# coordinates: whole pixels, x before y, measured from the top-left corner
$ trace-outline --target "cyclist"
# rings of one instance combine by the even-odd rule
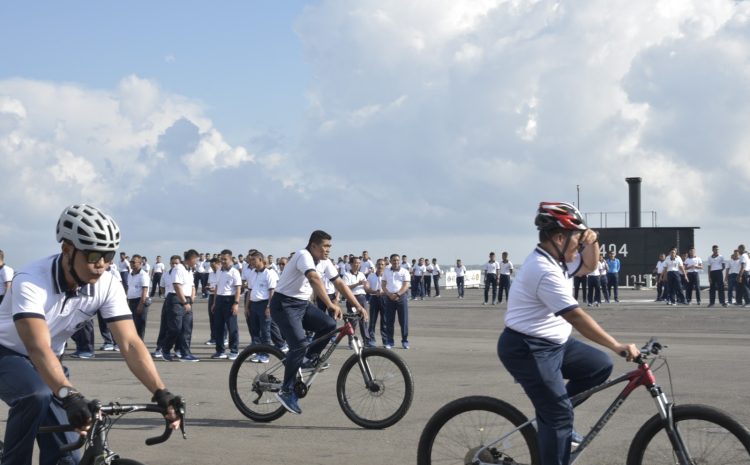
[[[599,250],[596,233],[587,227],[579,211],[569,203],[541,202],[535,220],[539,233],[539,245],[526,259],[510,291],[505,319],[505,328],[498,341],[498,354],[504,366],[523,388],[535,407],[538,425],[539,449],[542,465],[568,465],[573,437],[573,406],[568,398],[606,381],[612,370],[612,362],[604,352],[578,341],[570,336],[573,327],[588,339],[610,349],[618,354],[624,353],[629,361],[640,353],[634,344],[621,344],[603,329],[579,306],[572,293],[572,277],[585,275],[597,266],[599,259]]]
[[[288,411],[295,414],[301,414],[297,396],[294,391],[296,375],[300,367],[306,368],[316,366],[318,355],[329,341],[323,340],[308,346],[305,330],[315,331],[315,340],[336,328],[336,322],[309,300],[313,293],[323,302],[330,313],[337,319],[341,317],[341,311],[337,304],[331,300],[325,288],[321,276],[326,275],[337,289],[366,321],[368,316],[367,312],[357,300],[342,278],[341,280],[335,266],[329,259],[332,237],[324,231],[316,230],[311,234],[307,247],[294,254],[282,273],[271,301],[271,315],[289,346],[289,351],[286,357],[284,379],[281,391],[275,395]]]
[[[107,270],[120,243],[120,231],[114,219],[92,206],[81,204],[66,207],[58,219],[56,236],[61,245],[61,253],[40,260],[24,268],[16,275],[9,292],[0,307],[0,398],[10,406],[5,436],[5,447],[2,459],[2,465],[30,464],[39,426],[71,424],[83,436],[91,423],[89,401],[73,387],[61,362],[66,340],[79,328],[100,312],[109,326],[131,371],[153,395],[152,400],[169,410],[166,416],[173,428],[179,427],[180,420],[174,410],[175,396],[166,390],[148,353],[135,328],[123,288]],[[43,465],[78,463],[78,454],[60,454],[60,445],[77,440],[75,433],[62,434],[41,434],[38,439],[40,451],[39,462]]]

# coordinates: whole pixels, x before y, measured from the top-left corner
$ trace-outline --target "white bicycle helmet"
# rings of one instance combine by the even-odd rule
[[[116,251],[120,243],[120,230],[114,219],[97,208],[86,204],[79,204],[66,207],[61,214],[57,223],[56,236],[58,242],[69,240],[77,250],[108,251]]]

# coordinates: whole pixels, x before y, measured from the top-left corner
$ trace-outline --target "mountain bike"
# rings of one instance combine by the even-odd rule
[[[91,428],[86,436],[81,436],[78,441],[60,447],[61,452],[70,452],[77,449],[86,448],[78,465],[144,465],[140,462],[121,457],[109,447],[108,438],[110,430],[122,416],[129,413],[145,411],[158,413],[164,415],[165,409],[156,404],[129,404],[111,403],[103,406],[99,401],[93,400],[90,405],[93,420]],[[173,432],[167,420],[164,432],[160,436],[145,439],[145,445],[154,445],[167,441]],[[69,425],[60,425],[58,426],[44,426],[39,428],[39,434],[74,431],[76,429]],[[184,440],[186,437],[184,420],[185,412],[185,403],[180,399],[180,407],[177,412],[181,421],[181,430]],[[2,455],[3,445],[0,441],[0,458]]]
[[[658,355],[665,347],[653,338],[641,349],[641,355],[634,361],[639,367],[571,398],[573,406],[583,399],[620,383],[628,382],[623,389],[571,454],[571,465],[597,436],[628,397],[637,387],[644,386],[654,400],[658,413],[645,422],[636,434],[628,451],[626,465],[647,465],[750,464],[750,431],[727,413],[713,407],[702,405],[674,405],[656,382],[654,372],[665,366],[669,369],[666,358]],[[456,464],[473,465],[491,464],[518,465],[524,464],[535,465],[539,464],[536,420],[529,420],[515,407],[501,400],[483,396],[469,396],[450,402],[435,413],[425,426],[418,445],[418,465]],[[648,364],[649,360],[662,360],[662,364],[653,370]]]
[[[349,313],[344,315],[344,324],[314,341],[332,340],[313,369],[299,369],[294,389],[300,399],[305,397],[319,373],[328,367],[326,362],[344,338],[349,338],[354,352],[341,366],[336,385],[336,391],[339,404],[346,416],[357,425],[370,429],[382,429],[397,423],[407,412],[413,400],[413,381],[411,372],[403,359],[391,350],[376,348],[364,348],[351,323],[360,318],[359,314]],[[257,422],[270,422],[282,416],[287,411],[273,395],[280,391],[284,375],[285,355],[278,349],[269,345],[252,345],[244,349],[233,363],[230,371],[229,382],[230,395],[235,405],[243,415]],[[258,363],[261,359],[266,363]]]

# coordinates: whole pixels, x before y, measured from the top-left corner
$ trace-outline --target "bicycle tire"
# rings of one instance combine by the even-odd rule
[[[117,458],[111,462],[111,465],[144,465],[143,463],[135,460],[124,458]]]
[[[269,345],[253,345],[245,348],[232,363],[229,378],[229,389],[232,400],[239,411],[245,416],[257,422],[271,422],[281,417],[287,411],[275,397],[276,390],[267,390],[260,387],[259,383],[264,375],[268,381],[279,384],[283,381],[284,369],[282,362],[286,356],[278,349]],[[257,354],[267,354],[270,359],[270,363],[254,363],[250,360]],[[267,371],[275,366],[277,368],[272,372]]]
[[[484,396],[469,396],[452,401],[441,408],[430,418],[423,430],[418,444],[417,465],[460,464],[518,464],[539,465],[538,446],[536,429],[530,424],[503,440],[501,448],[495,447],[484,449],[486,445],[528,422],[526,416],[513,406],[496,398]],[[478,452],[480,461],[476,462],[473,458]]]
[[[724,411],[706,405],[681,405],[673,407],[672,413],[681,437],[691,455],[691,463],[716,465],[727,464],[750,464],[750,431]],[[627,465],[659,465],[665,463],[676,464],[672,446],[666,433],[658,434],[665,429],[665,423],[659,415],[655,415],[644,424],[635,435],[628,452]]]
[[[393,425],[403,418],[411,406],[414,391],[413,378],[408,367],[401,357],[389,350],[380,348],[365,348],[362,352],[362,358],[367,363],[375,382],[374,388],[368,388],[364,383],[364,375],[351,376],[353,368],[359,367],[357,354],[353,355],[343,363],[336,384],[337,396],[340,406],[347,417],[356,424],[368,429],[382,429]]]

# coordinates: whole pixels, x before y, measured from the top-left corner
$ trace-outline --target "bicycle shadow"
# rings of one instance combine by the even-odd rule
[[[371,431],[364,428],[356,427],[308,425],[289,425],[267,424],[254,422],[250,420],[232,419],[192,418],[187,419],[186,426],[189,431],[192,427],[213,428],[231,428],[254,429],[285,430],[314,430],[337,431]],[[120,418],[116,424],[120,426],[125,426],[129,429],[136,429],[159,428],[164,426],[164,421],[160,419],[136,418]]]

